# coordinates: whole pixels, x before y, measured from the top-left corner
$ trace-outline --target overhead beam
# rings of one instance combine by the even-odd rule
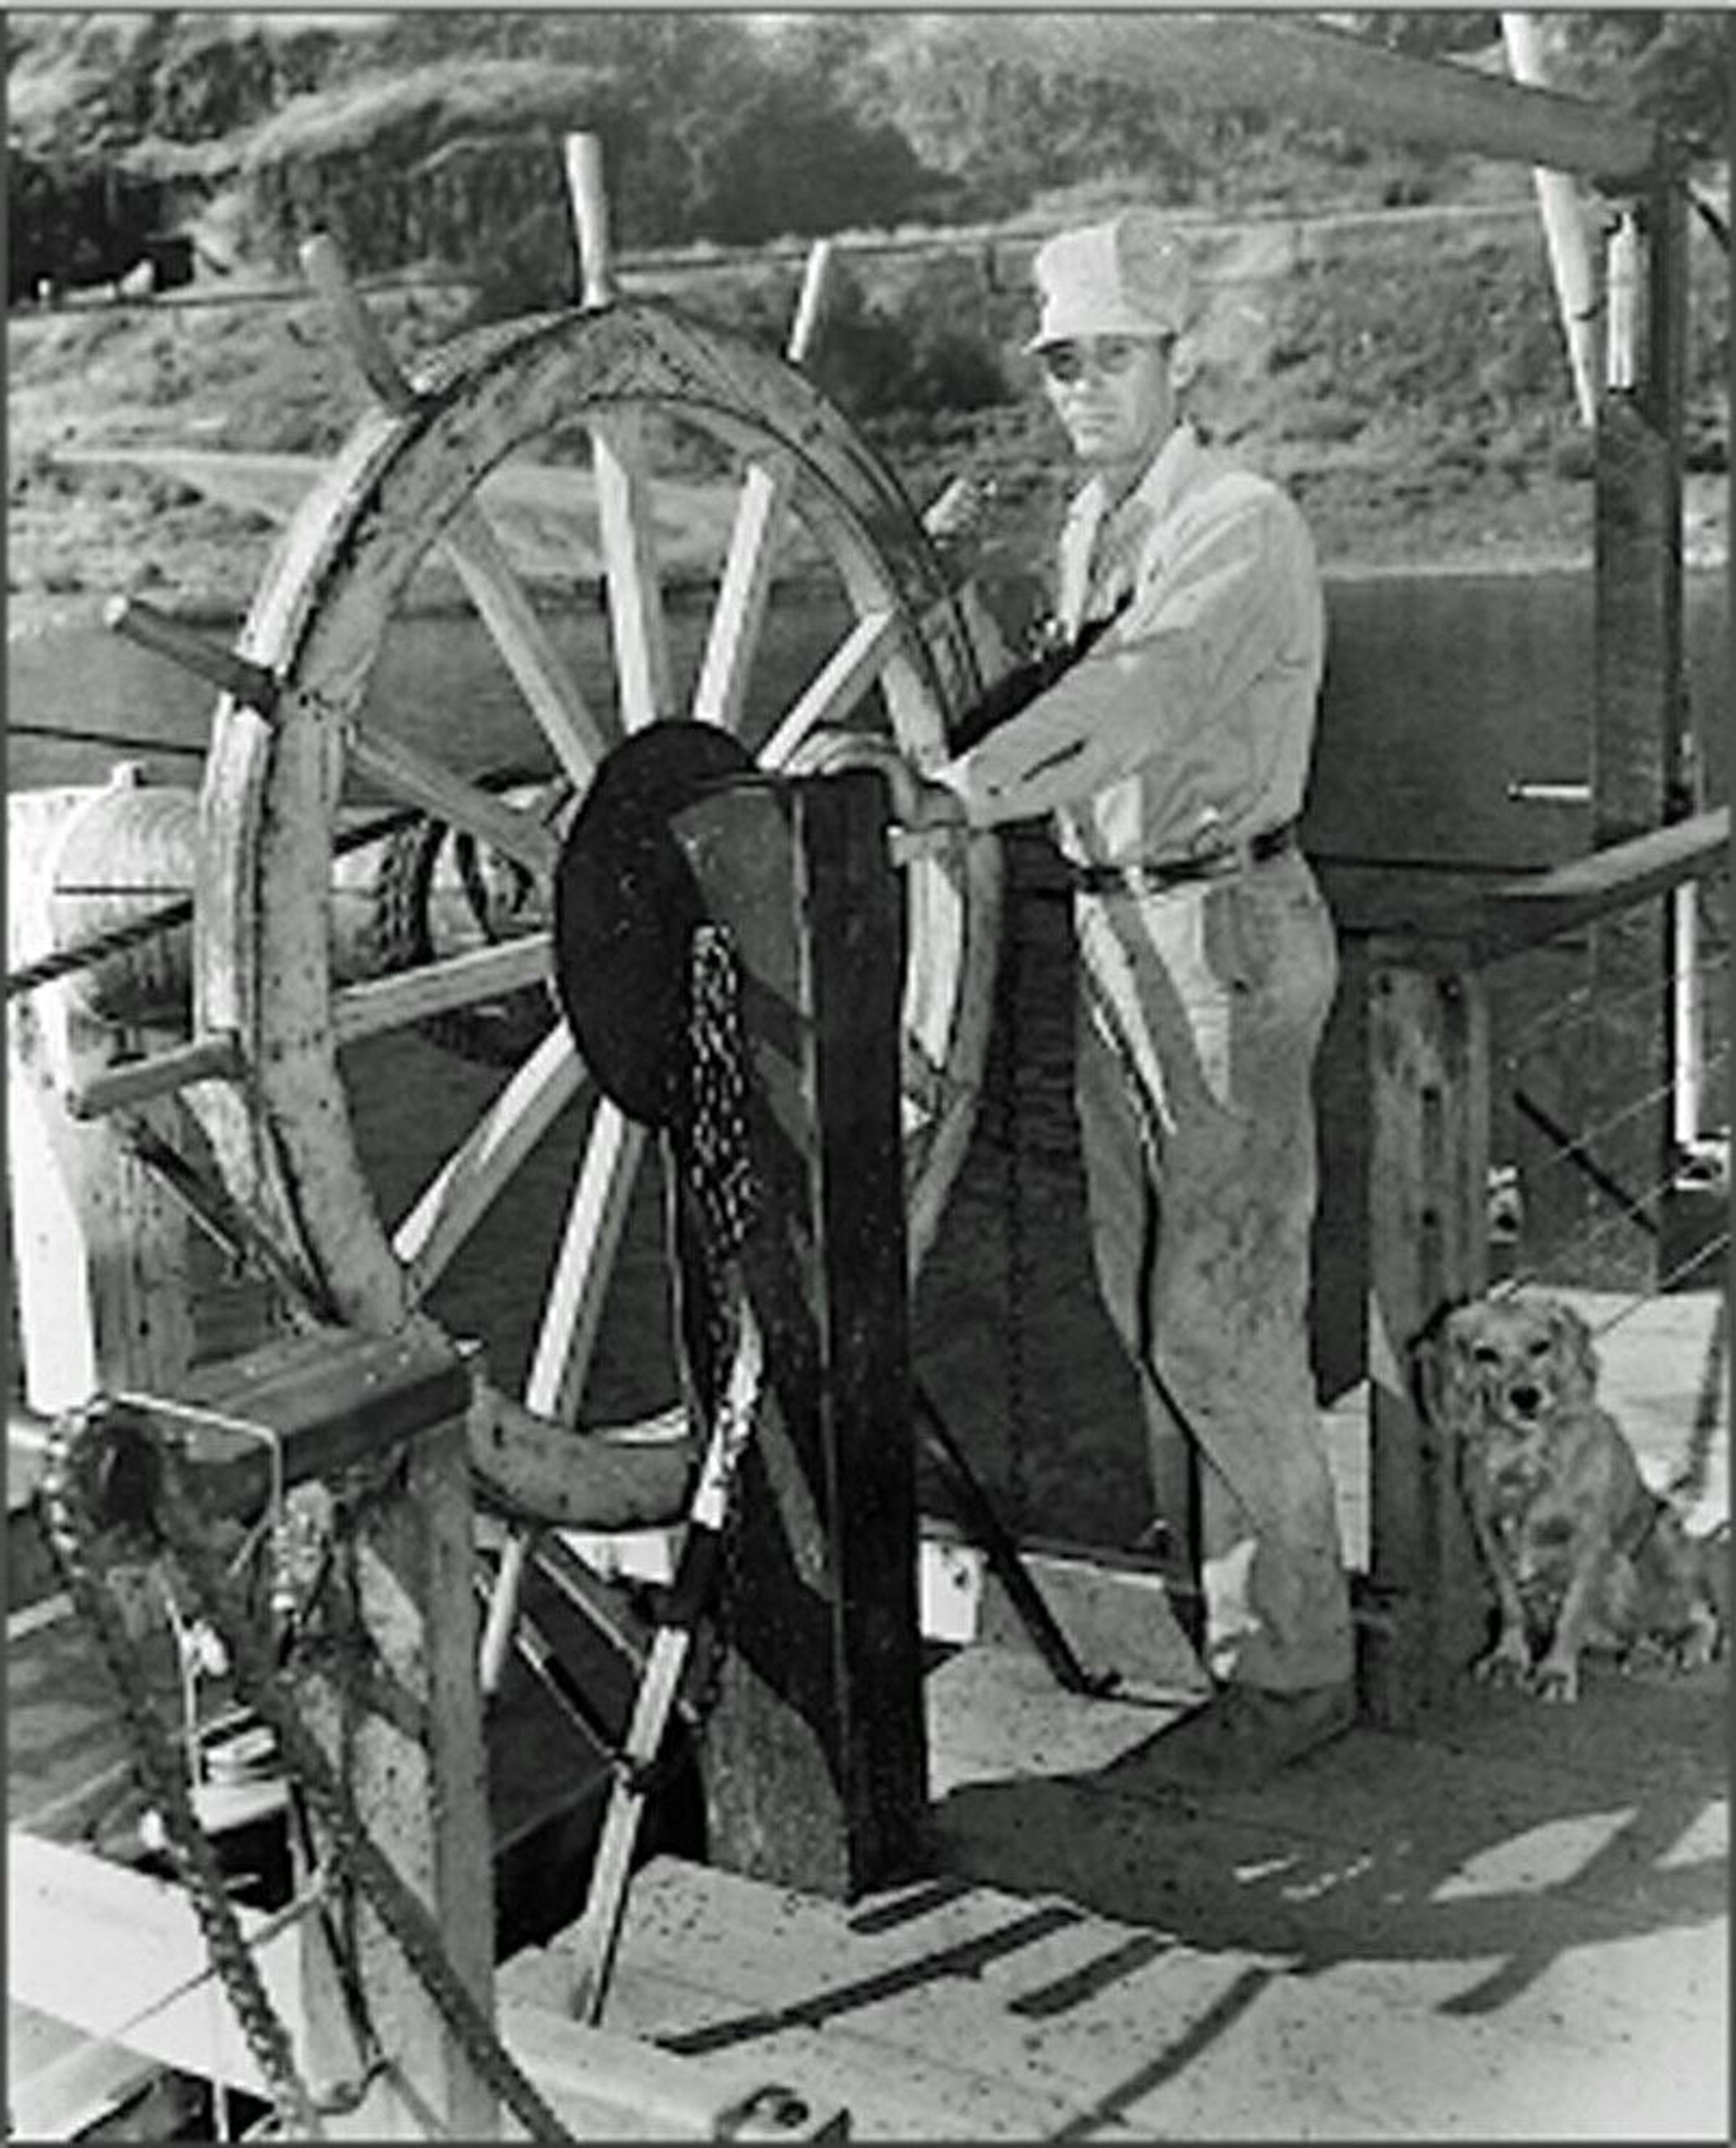
[[[1050,71],[1150,83],[1205,109],[1272,108],[1321,123],[1341,124],[1365,138],[1402,141],[1419,148],[1469,153],[1584,175],[1611,186],[1631,186],[1653,170],[1658,136],[1652,124],[1607,107],[1456,66],[1391,52],[1342,32],[1250,13],[1079,13],[979,14],[958,33],[986,57],[1024,60]]]

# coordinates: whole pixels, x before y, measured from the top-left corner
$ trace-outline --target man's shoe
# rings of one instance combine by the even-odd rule
[[[1233,1684],[1222,1687],[1200,1708],[1158,1737],[1140,1756],[1141,1772],[1187,1787],[1228,1789],[1258,1787],[1277,1772],[1329,1744],[1352,1727],[1357,1713],[1353,1684],[1348,1682],[1285,1693]]]

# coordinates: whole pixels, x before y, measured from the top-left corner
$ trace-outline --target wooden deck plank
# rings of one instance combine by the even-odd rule
[[[13,2000],[7,2008],[7,2114],[10,2136],[23,2140],[60,2140],[77,2138],[149,2085],[158,2071],[153,2063],[118,2046],[93,2041],[71,2028]]]
[[[992,2035],[993,2007],[967,1998],[973,1980],[961,1965],[1079,1919],[1061,1905],[1034,1915],[1028,1905],[976,1904],[969,1935],[960,1938],[956,1918],[944,1942],[917,1926],[889,1940],[840,1929],[840,1905],[665,1859],[648,1867],[635,1886],[609,2024],[690,2056],[747,2058],[807,2094],[824,2090],[849,2110],[853,2138],[900,2140],[1053,2138],[1074,2115],[1072,2098],[1024,2072],[1009,2077]],[[540,1963],[521,1958],[502,1971],[502,1989],[516,1995],[560,1986],[559,1941]],[[971,2032],[929,2040],[918,2032],[941,2000],[949,2029],[956,2026],[956,2002],[971,2007]]]
[[[1723,1669],[1658,1684],[1594,1675],[1578,1709],[1544,1709],[1517,1696],[1470,1694],[1420,1739],[1362,1730],[1257,1793],[1202,1802],[1155,1779],[1148,1750],[1167,1710],[1066,1695],[1029,1654],[977,1647],[930,1676],[931,1740],[941,1775],[931,1876],[845,1906],[669,1859],[654,1860],[635,1883],[611,2022],[687,2055],[747,2055],[846,2105],[855,2138],[1478,2138],[1536,2135],[1722,2138],[1728,1990]]]
[[[1150,1698],[1095,1699],[1064,1691],[1043,1662],[1026,1648],[984,1644],[963,1649],[930,1674],[926,1685],[931,1723],[930,1760],[931,1796],[939,1799],[961,1782],[1017,1771],[1035,1774],[1090,1772],[1141,1747],[1185,1711],[1186,1702]]]
[[[1299,1964],[1279,1953],[1172,1945],[1158,1933],[984,1889],[887,1932],[866,1930],[864,1914],[668,1864],[647,1872],[620,1985],[616,2024],[690,2055],[751,2054],[781,2075],[825,2085],[850,2108],[855,2138],[1251,2137],[1499,2135],[1503,2111],[1525,2131],[1550,2133],[1549,2112],[1569,2110],[1590,2134],[1633,2134],[1650,2112],[1666,2108],[1675,2131],[1705,2131],[1718,2089],[1723,1992],[1715,1934],[1698,1949],[1697,2005],[1681,1993],[1681,1945],[1667,1932],[1623,1943],[1619,1978],[1570,1949],[1546,1949],[1533,1977],[1506,1991],[1508,1953],[1407,1964]],[[1667,2015],[1648,2002],[1661,1982],[1675,1995]]]

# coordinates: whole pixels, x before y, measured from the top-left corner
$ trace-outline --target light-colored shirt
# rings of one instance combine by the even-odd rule
[[[1307,778],[1325,645],[1323,607],[1312,542],[1300,512],[1281,489],[1204,446],[1189,424],[1174,429],[1136,489],[1111,512],[1100,478],[1089,479],[1074,499],[1059,544],[1059,616],[1068,632],[1125,608],[1091,651],[1050,689],[968,750],[927,773],[961,797],[970,824],[982,827],[1053,812],[1061,850],[1080,864],[1156,864],[1235,844],[1293,819],[1300,812]]]

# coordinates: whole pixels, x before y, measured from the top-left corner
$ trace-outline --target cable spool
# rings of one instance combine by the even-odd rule
[[[369,974],[388,974],[548,927],[547,889],[519,866],[437,819],[424,815],[388,838],[356,885],[354,898],[366,907],[366,969]],[[417,1027],[430,1043],[479,1064],[507,1068],[518,1065],[548,1030],[556,1011],[547,990],[532,986],[424,1019]],[[569,787],[513,770],[487,780],[489,790],[550,819],[569,798]]]
[[[189,790],[147,784],[139,763],[118,765],[108,785],[71,806],[45,864],[48,916],[55,951],[75,950],[178,899],[189,898],[198,835],[198,800]],[[190,914],[185,921],[166,927],[128,948],[73,972],[72,992],[84,1011],[109,1021],[184,1029],[188,1020],[192,957]]]

